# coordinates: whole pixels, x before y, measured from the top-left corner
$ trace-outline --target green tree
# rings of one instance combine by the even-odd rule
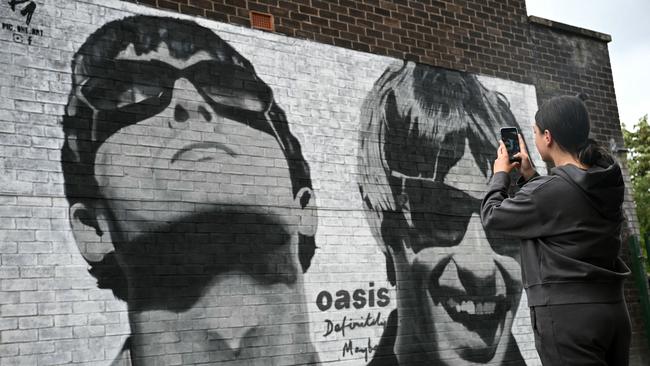
[[[642,238],[646,235],[650,234],[650,126],[648,123],[648,114],[641,118],[631,132],[622,127],[625,145],[628,149],[628,165],[632,186],[633,194],[637,209],[637,214],[640,226],[640,230]],[[646,243],[647,247],[650,243]]]

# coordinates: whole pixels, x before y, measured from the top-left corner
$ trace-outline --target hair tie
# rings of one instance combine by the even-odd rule
[[[580,151],[584,150],[589,147],[595,144],[596,143],[593,139],[589,138],[587,140],[578,146],[578,150]]]
[[[584,142],[578,146],[578,150],[581,151],[585,149],[589,146],[589,141],[585,141],[587,142]]]

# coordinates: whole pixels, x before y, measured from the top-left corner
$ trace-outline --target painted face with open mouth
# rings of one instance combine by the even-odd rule
[[[452,360],[456,365],[460,357],[467,364],[499,364],[513,338],[510,331],[521,293],[520,266],[517,260],[518,244],[485,232],[478,213],[482,192],[458,189],[446,177],[454,177],[452,168],[445,178],[438,181],[419,177],[409,177],[392,171],[392,176],[402,180],[402,209],[396,219],[402,222],[392,224],[402,236],[398,240],[402,247],[395,247],[392,254],[396,269],[399,319],[397,347],[402,344],[413,343],[421,345],[419,353],[436,364],[447,364],[444,360]],[[399,340],[403,336],[412,338],[408,340]],[[406,364],[414,360],[399,360]]]
[[[438,346],[454,350],[462,359],[480,364],[489,363],[495,356],[504,353],[496,351],[508,343],[513,316],[519,302],[520,284],[512,278],[514,274],[507,268],[514,269],[517,263],[511,258],[483,252],[477,241],[470,241],[463,246],[467,253],[432,250],[425,250],[415,255],[412,269],[416,276],[415,281],[420,284],[419,290],[418,317],[422,317],[425,325],[422,330],[425,338]],[[440,260],[432,260],[434,256]],[[477,264],[477,256],[481,262]]]

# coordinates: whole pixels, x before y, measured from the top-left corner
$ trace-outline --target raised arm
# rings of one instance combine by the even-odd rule
[[[499,172],[494,174],[488,186],[488,190],[481,204],[481,217],[483,225],[486,229],[496,231],[516,238],[533,238],[553,235],[558,233],[557,216],[560,212],[557,208],[557,185],[553,184],[554,176],[540,176],[536,175],[530,180],[512,197],[508,197],[508,188],[510,184],[510,176],[504,172]]]

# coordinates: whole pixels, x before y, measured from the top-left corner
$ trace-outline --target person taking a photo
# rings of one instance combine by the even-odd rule
[[[623,293],[623,280],[631,272],[619,256],[623,221],[624,184],[621,169],[610,154],[589,137],[590,121],[586,106],[581,96],[562,96],[553,98],[544,103],[536,114],[533,126],[535,145],[543,160],[554,165],[547,176],[537,174],[530,161],[523,137],[519,134],[520,153],[514,156],[520,161],[510,161],[505,144],[501,141],[493,167],[493,175],[481,206],[481,217],[484,228],[521,239],[521,259],[523,282],[528,298],[536,346],[543,366],[580,365],[628,365],[631,330],[630,320]],[[509,173],[517,168],[522,176],[517,183],[520,188],[512,197],[507,196],[511,181]]]

